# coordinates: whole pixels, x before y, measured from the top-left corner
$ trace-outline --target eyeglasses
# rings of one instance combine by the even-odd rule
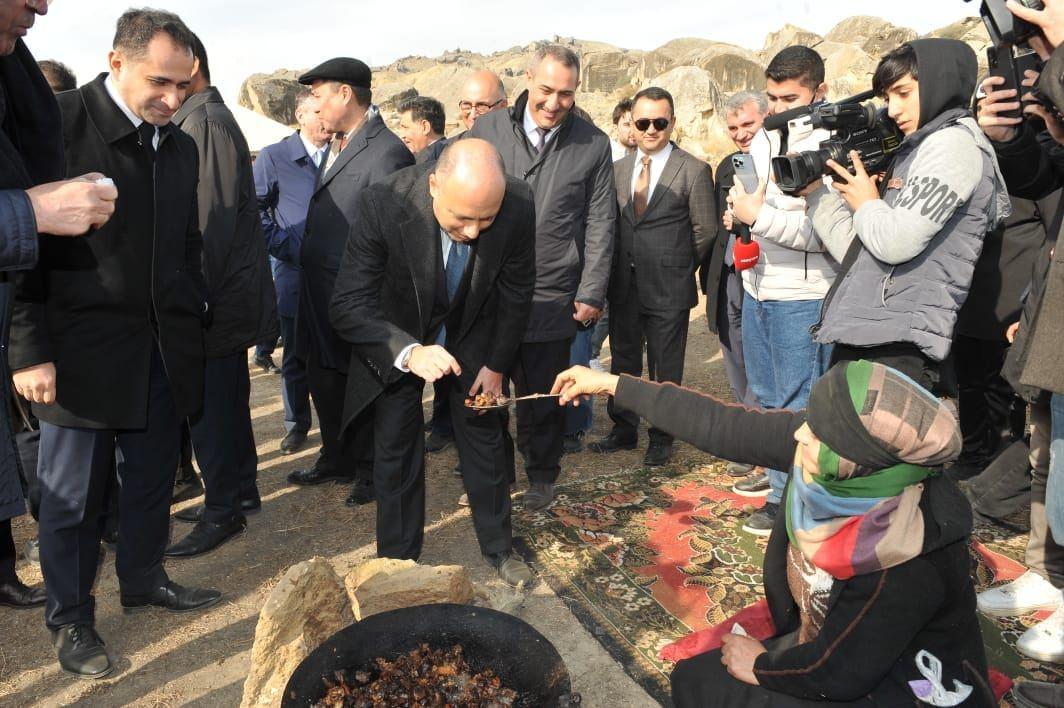
[[[479,115],[485,114],[493,109],[506,99],[502,98],[490,104],[482,102],[473,103],[468,101],[459,101],[458,106],[461,112],[466,114],[475,109],[475,112]]]
[[[669,126],[671,122],[669,119],[661,118],[647,119],[645,118],[634,121],[633,123],[635,127],[639,132],[646,132],[652,123],[656,130],[660,132],[665,130]]]

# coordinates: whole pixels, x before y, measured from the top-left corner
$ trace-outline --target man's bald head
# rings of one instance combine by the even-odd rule
[[[470,75],[463,87],[459,98],[460,119],[467,129],[471,129],[477,117],[497,109],[506,107],[507,103],[505,87],[500,77],[492,71],[486,70],[479,70]]]
[[[441,227],[456,241],[473,241],[492,224],[501,207],[506,189],[506,179],[504,165],[500,155],[489,142],[479,139],[464,139],[448,145],[441,154],[433,172],[429,177],[429,187],[435,215]]]

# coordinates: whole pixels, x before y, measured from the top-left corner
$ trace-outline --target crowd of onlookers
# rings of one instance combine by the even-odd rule
[[[421,95],[399,104],[394,132],[372,99],[372,69],[352,58],[329,59],[298,78],[297,132],[254,155],[213,83],[207,49],[174,13],[129,9],[118,21],[106,68],[79,88],[71,72],[54,60],[37,63],[20,38],[49,5],[44,0],[0,0],[0,604],[43,606],[63,671],[93,679],[114,669],[94,624],[93,589],[101,540],[115,545],[121,604],[192,612],[218,603],[218,590],[186,587],[168,578],[164,559],[208,553],[245,530],[259,507],[248,349],[254,365],[280,375],[287,455],[303,450],[313,404],[322,448],[311,466],[289,473],[291,485],[349,484],[348,506],[375,503],[379,556],[418,559],[425,539],[425,457],[453,445],[483,557],[507,584],[521,587],[533,571],[511,550],[517,452],[528,479],[525,510],[546,509],[554,499],[564,454],[636,449],[641,419],[648,423],[644,465],[665,466],[681,438],[728,459],[734,493],[764,499],[742,531],[769,537],[766,591],[778,634],[766,642],[730,636],[722,649],[679,665],[673,696],[682,705],[889,705],[908,695],[931,705],[981,705],[987,669],[975,616],[1051,612],[1018,638],[1018,651],[1039,661],[1064,661],[1064,266],[1054,247],[1064,213],[1064,2],[1019,11],[1038,27],[1029,43],[1046,67],[1016,91],[979,77],[974,51],[958,40],[917,39],[893,49],[879,61],[871,88],[896,139],[886,166],[866,170],[859,152],[832,161],[801,189],[781,189],[772,158],[816,150],[833,135],[802,117],[829,98],[824,63],[815,48],[789,46],[772,57],[764,83],[731,95],[723,106],[734,151],[713,168],[675,142],[676,107],[669,91],[648,86],[615,106],[609,137],[576,104],[581,57],[558,44],[533,52],[518,96],[490,71],[472,72],[457,104],[461,133],[446,138],[446,107]],[[974,515],[1012,524],[1029,509],[1028,573],[976,596],[966,566]],[[735,403],[731,406],[677,387],[683,380],[691,311],[704,298]],[[607,393],[611,430],[591,441],[592,405],[560,406],[553,396],[473,411],[466,399]],[[16,575],[11,520],[30,505],[39,537],[23,550],[41,565],[45,588],[26,587]],[[170,504],[203,494],[203,501],[174,515],[190,532],[170,544]],[[1028,685],[1025,701],[1060,700],[1059,689]],[[430,419],[421,410],[425,383],[434,384]]]

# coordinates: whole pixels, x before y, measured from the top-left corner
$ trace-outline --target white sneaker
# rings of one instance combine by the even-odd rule
[[[1046,619],[1025,631],[1018,640],[1016,647],[1019,652],[1034,659],[1045,662],[1064,662],[1064,605],[1055,611]]]
[[[1064,601],[1064,593],[1040,575],[1032,571],[1028,571],[1014,581],[985,591],[977,595],[977,605],[979,610],[986,614],[996,616],[1018,616],[1041,610],[1056,610]]]
[[[599,358],[595,358],[590,360],[589,364],[589,368],[597,372],[606,372],[606,370]]]

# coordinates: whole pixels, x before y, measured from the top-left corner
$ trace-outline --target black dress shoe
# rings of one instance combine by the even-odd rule
[[[280,444],[280,451],[284,454],[291,454],[300,450],[306,445],[307,435],[306,431],[292,430],[285,435]]]
[[[349,494],[345,500],[346,506],[358,506],[374,502],[376,500],[375,493],[375,489],[373,484],[358,480],[353,485]]]
[[[0,584],[0,605],[20,609],[38,607],[45,604],[47,597],[43,587],[32,588],[24,584],[17,578]]]
[[[636,437],[623,437],[616,432],[612,432],[598,441],[589,443],[588,448],[590,451],[598,453],[612,453],[621,450],[631,450],[636,448],[638,441]]]
[[[121,595],[121,604],[126,613],[150,607],[162,608],[174,612],[189,612],[204,609],[217,604],[221,598],[221,593],[214,589],[185,588],[172,581],[168,581],[165,585],[159,587],[149,594],[140,596],[133,596]]]
[[[173,515],[174,519],[184,522],[191,523],[198,523],[203,521],[205,512],[205,505],[199,504],[187,508],[177,512]],[[261,501],[259,497],[240,500],[240,509],[245,514],[253,514],[261,510]]]
[[[311,486],[333,481],[340,484],[353,482],[354,478],[354,474],[342,474],[336,471],[324,471],[316,468],[295,470],[287,475],[287,479],[289,483],[300,486]]]
[[[247,526],[246,521],[242,515],[226,523],[214,523],[206,521],[199,521],[184,539],[173,544],[164,551],[165,557],[192,557],[204,554],[215,549],[231,538],[243,532]]]
[[[672,443],[655,442],[653,441],[649,443],[644,459],[644,466],[651,467],[662,466],[668,463],[672,453]]]
[[[103,641],[90,624],[70,624],[61,627],[53,632],[53,641],[61,669],[66,673],[83,679],[99,679],[111,674],[114,668],[105,650]]]
[[[258,366],[266,373],[280,374],[280,369],[275,364],[271,355],[254,355],[253,360],[254,364]]]

